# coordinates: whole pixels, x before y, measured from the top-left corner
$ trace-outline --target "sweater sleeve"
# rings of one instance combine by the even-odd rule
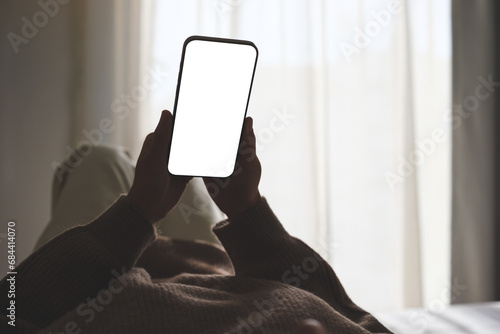
[[[89,298],[95,297],[100,290],[108,287],[119,276],[132,268],[144,250],[156,237],[154,226],[145,219],[132,205],[125,196],[121,196],[113,205],[91,223],[70,229],[59,235],[40,248],[18,266],[15,280],[16,290],[15,302],[17,318],[42,328]],[[5,276],[0,283],[0,294],[6,297],[9,286]],[[6,315],[6,308],[1,308],[0,318]]]
[[[321,256],[300,240],[289,235],[283,227],[269,206],[265,198],[262,198],[258,204],[232,221],[227,220],[219,223],[213,228],[214,232],[220,240],[228,253],[234,266],[236,276],[243,276],[278,281],[297,287],[312,293],[324,300],[334,309],[364,328],[374,333],[390,333],[390,331],[381,324],[370,314],[359,307],[351,301],[335,273],[330,266]]]

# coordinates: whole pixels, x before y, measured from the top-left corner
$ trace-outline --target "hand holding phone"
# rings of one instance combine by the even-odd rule
[[[155,131],[147,136],[144,142],[136,165],[133,183],[127,197],[131,204],[148,220],[153,223],[165,217],[170,210],[177,204],[187,185],[191,178],[172,175],[165,169],[165,160],[161,157],[165,157],[168,153],[171,135],[173,118],[169,111],[164,110]]]
[[[258,188],[261,175],[261,165],[256,153],[256,140],[253,128],[253,118],[247,117],[244,123],[243,131],[239,149],[235,171],[229,178],[203,178],[207,189],[210,195],[219,208],[227,215],[230,220],[235,219],[244,212],[258,204],[261,198]]]
[[[258,54],[258,50],[252,42],[239,40],[192,36],[185,41],[182,54],[174,108],[174,123],[168,165],[169,172],[174,175],[210,177],[228,177],[233,173],[244,120],[246,115]]]

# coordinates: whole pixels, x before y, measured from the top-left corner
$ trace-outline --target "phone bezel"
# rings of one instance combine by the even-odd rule
[[[222,176],[200,175],[176,174],[172,173],[168,167],[170,158],[170,151],[174,132],[178,101],[182,78],[185,56],[187,47],[190,42],[199,40],[203,41],[223,43],[246,45],[253,47],[256,53],[247,100],[246,103],[243,119],[245,119],[247,114],[250,98],[254,80],[255,74],[259,53],[258,49],[253,42],[246,40],[233,39],[216,37],[193,35],[186,39],[183,45],[176,90],[173,112],[173,118],[172,131],[170,140],[169,155],[167,158],[167,168],[170,174],[178,176],[195,177],[220,177]],[[240,134],[239,143],[241,143],[244,122],[242,122],[242,126],[240,130]],[[234,172],[236,167],[236,163],[229,175],[222,177],[223,178],[230,177]],[[238,149],[233,160],[236,162],[238,151]]]

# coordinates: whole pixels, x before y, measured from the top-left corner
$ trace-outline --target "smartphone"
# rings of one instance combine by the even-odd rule
[[[258,55],[258,48],[250,41],[200,36],[191,36],[184,42],[176,91],[172,137],[168,162],[168,170],[172,175],[210,177],[228,177],[233,173],[245,118],[249,102]]]

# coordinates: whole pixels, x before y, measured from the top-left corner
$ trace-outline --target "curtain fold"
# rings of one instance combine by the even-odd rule
[[[500,176],[499,151],[500,134],[499,119],[499,103],[498,91],[500,84],[499,52],[500,14],[498,1],[491,0],[475,1],[458,0],[453,2],[452,12],[453,16],[453,147],[452,256],[452,286],[459,285],[460,289],[451,289],[451,300],[455,303],[488,301],[500,299],[499,289],[500,283],[500,260],[499,243],[500,217],[499,213],[500,203],[499,180]]]
[[[404,223],[403,241],[404,265],[404,272],[403,277],[404,287],[404,308],[417,307],[421,307],[423,299],[422,292],[421,249],[421,223],[419,215],[419,196],[418,171],[407,177],[404,186],[399,189],[401,201],[402,201],[400,218]],[[415,103],[414,104],[415,94],[413,84],[415,68],[413,62],[411,24],[411,20],[408,3],[402,2],[402,14],[404,16],[400,23],[401,35],[402,63],[401,70],[401,80],[403,88],[400,93],[402,96],[401,112],[402,116],[401,124],[403,135],[401,139],[401,146],[403,156],[410,156],[416,149],[415,138],[416,134]]]
[[[150,1],[143,3],[131,0],[122,1],[118,0],[105,1],[90,0],[79,2],[75,8],[73,28],[77,31],[76,38],[75,70],[79,79],[75,86],[73,102],[74,108],[71,146],[66,150],[75,149],[79,144],[88,143],[95,145],[110,143],[125,146],[136,158],[142,144],[144,116],[144,109],[147,103],[147,97],[164,75],[161,71],[153,68],[146,68],[147,60],[148,38],[151,26],[143,20],[151,17],[150,13],[146,16],[144,12],[151,10]]]

